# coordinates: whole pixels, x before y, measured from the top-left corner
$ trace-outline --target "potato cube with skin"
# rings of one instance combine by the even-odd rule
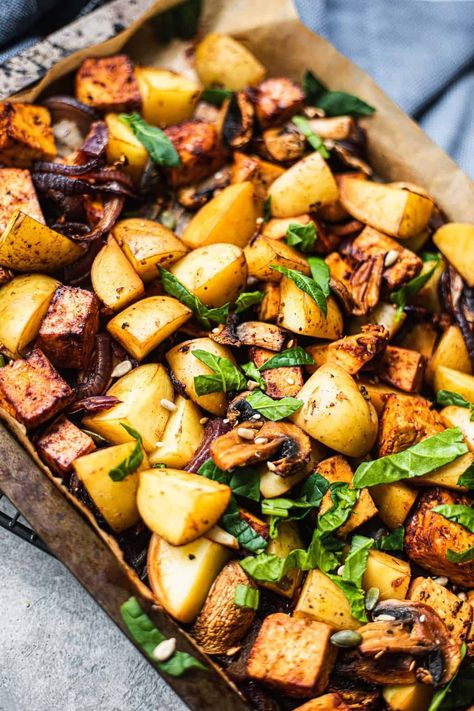
[[[422,397],[407,397],[393,394],[387,397],[380,421],[378,440],[378,453],[380,457],[400,452],[428,437],[444,430],[445,426],[439,414],[432,407],[431,403]]]
[[[258,84],[265,76],[266,72],[265,68],[255,56],[241,43],[227,35],[212,33],[207,35],[197,46],[195,56],[196,70],[200,80],[205,85],[218,85],[234,90],[241,90],[246,88],[250,85]]]
[[[204,437],[204,427],[201,421],[203,412],[190,400],[178,394],[175,403],[176,409],[171,413],[161,439],[161,445],[150,456],[150,464],[162,463],[169,467],[184,468],[192,458],[194,454],[201,444]]]
[[[362,586],[366,591],[373,587],[379,588],[380,593],[379,600],[400,599],[405,599],[409,588],[411,576],[410,564],[393,556],[385,552],[371,549],[369,552],[366,569],[363,577]]]
[[[44,217],[40,206],[38,200],[33,182],[29,171],[24,169],[16,168],[0,168],[0,192],[1,196],[0,207],[0,232],[4,231],[13,213],[19,210],[44,225]]]
[[[434,370],[434,379],[433,388],[436,392],[440,390],[445,390],[452,391],[462,396],[468,401],[474,403],[474,375],[451,369],[440,365]]]
[[[11,414],[29,430],[49,420],[71,402],[74,398],[72,390],[66,382],[57,372],[45,356],[39,349],[35,348],[26,358],[14,361],[0,369],[0,405]]]
[[[324,623],[302,618],[292,618],[283,613],[274,613],[265,618],[247,661],[246,671],[249,678],[275,689],[291,697],[305,697],[324,692],[336,658],[336,648],[330,644],[331,627]]]
[[[43,432],[35,442],[35,446],[44,462],[56,473],[63,476],[72,470],[72,464],[78,458],[91,452],[96,448],[93,439],[64,416],[61,416]]]
[[[138,84],[135,77],[133,65],[129,57],[123,54],[107,57],[95,58],[91,57],[84,60],[76,75],[76,96],[78,100],[97,109],[112,111],[127,111],[140,108],[141,100]]]
[[[173,71],[156,67],[136,67],[135,74],[143,103],[142,115],[148,123],[162,127],[176,124],[191,118],[196,103],[200,94],[200,88],[197,84],[186,77]]]
[[[165,129],[165,134],[173,144],[179,156],[180,163],[177,167],[164,169],[169,183],[174,188],[198,182],[216,172],[225,161],[226,154],[214,124],[205,121],[191,120]]]
[[[278,399],[285,397],[296,397],[303,386],[303,372],[301,366],[284,367],[274,368],[261,371],[263,377],[266,385],[266,394],[273,398]],[[258,368],[275,355],[272,351],[265,348],[255,347],[250,348],[250,356],[252,361]]]
[[[108,131],[108,139],[106,151],[107,159],[108,163],[114,163],[120,161],[125,157],[127,163],[123,167],[124,171],[131,176],[136,183],[138,183],[149,160],[149,154],[144,146],[135,135],[132,129],[128,124],[121,120],[118,114],[110,113],[105,116],[105,121]]]
[[[142,296],[144,292],[144,286],[142,281],[112,235],[110,235],[107,241],[95,258],[91,268],[91,280],[93,288],[98,297],[106,306],[114,311],[118,311]]]
[[[377,509],[373,501],[368,489],[365,488],[360,491],[359,497],[348,519],[337,531],[337,535],[344,538],[351,532],[372,518],[377,514]],[[316,472],[320,474],[331,483],[344,482],[351,486],[353,477],[353,473],[346,459],[342,456],[336,455],[319,463]],[[324,496],[321,502],[319,513],[321,515],[330,509],[333,505],[329,490]]]
[[[391,346],[388,345],[376,370],[381,380],[390,384],[405,392],[418,392],[422,387],[425,364],[425,359],[421,354],[413,350]]]
[[[6,166],[29,167],[34,160],[52,160],[56,155],[56,150],[53,132],[51,126],[51,118],[49,112],[45,107],[22,103],[7,103],[0,104],[0,163]]]
[[[326,316],[311,296],[303,291],[288,277],[284,276],[280,288],[281,297],[279,314],[277,324],[298,335],[310,336],[323,339],[335,340],[343,336],[343,317],[338,305],[333,297],[327,298],[327,312]]]
[[[61,286],[56,291],[51,301],[45,317],[42,322],[37,341],[37,345],[51,361],[55,367],[64,368],[82,369],[86,367],[93,349],[95,336],[99,327],[99,309],[98,300],[92,292],[83,289],[67,286]]]
[[[353,617],[348,600],[341,588],[320,570],[314,569],[308,573],[294,611],[294,617],[310,618],[328,624],[333,630],[356,629],[362,624]]]
[[[345,702],[341,696],[337,693],[329,693],[314,699],[312,699],[301,706],[297,707],[294,711],[350,711],[350,707]]]
[[[405,521],[417,497],[417,492],[402,480],[391,484],[383,484],[376,486],[370,488],[370,492],[378,510],[378,514],[383,522],[392,530],[402,525]]]
[[[267,554],[276,555],[282,558],[286,557],[292,550],[304,548],[304,544],[300,536],[297,524],[293,521],[281,521],[278,527],[278,534],[277,538],[271,539],[265,551]],[[260,585],[273,591],[286,598],[293,599],[302,579],[302,571],[297,568],[288,571],[281,581],[275,583],[261,582]],[[262,534],[263,530],[258,532]]]
[[[472,374],[472,366],[466,344],[463,337],[461,329],[455,325],[450,325],[444,332],[437,343],[433,354],[428,364],[426,372],[426,380],[431,385],[433,381],[434,373],[439,366],[443,366],[454,370],[463,372],[468,374]]]
[[[448,223],[440,227],[433,236],[433,242],[447,259],[461,275],[470,287],[474,287],[474,258],[473,254],[474,240],[474,225],[463,223]]]
[[[308,263],[302,254],[292,247],[281,241],[268,238],[262,236],[258,236],[246,246],[244,251],[249,271],[249,275],[266,282],[280,282],[282,279],[282,274],[270,267],[275,265],[299,271],[307,276],[311,275]]]
[[[418,577],[412,582],[409,592],[408,599],[426,604],[433,608],[436,613],[446,625],[452,637],[457,640],[465,641],[470,631],[473,618],[474,611],[471,605],[467,602],[463,601],[452,592],[432,579],[423,577]]]
[[[466,444],[470,451],[474,453],[474,421],[471,421],[471,414],[470,409],[456,406],[446,406],[440,413],[441,418],[446,427],[459,427],[461,430]]]
[[[403,685],[392,685],[383,687],[382,694],[385,701],[390,711],[428,711],[433,694],[433,688],[421,682]]]

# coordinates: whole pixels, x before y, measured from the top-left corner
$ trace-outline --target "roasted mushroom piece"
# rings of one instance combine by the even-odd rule
[[[255,110],[252,103],[244,92],[238,92],[225,101],[222,107],[218,122],[221,126],[222,137],[224,144],[234,149],[241,149],[249,143],[253,134]]]
[[[255,346],[278,352],[281,351],[289,335],[288,333],[278,326],[272,324],[259,321],[248,321],[237,326],[236,331],[237,337],[241,344],[248,346]]]
[[[305,147],[305,138],[297,129],[293,124],[288,124],[282,127],[267,129],[263,134],[263,141],[265,152],[265,156],[272,160],[285,163],[298,160],[303,156]]]

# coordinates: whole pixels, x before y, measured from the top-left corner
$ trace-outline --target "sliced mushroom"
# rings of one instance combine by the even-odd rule
[[[339,675],[357,678],[368,683],[380,685],[397,684],[406,685],[416,683],[416,678],[414,667],[416,662],[414,658],[408,655],[398,654],[388,654],[376,659],[373,657],[364,657],[356,650],[340,654],[337,661],[336,670]]]
[[[271,160],[285,163],[295,161],[299,159],[303,156],[305,148],[305,138],[292,123],[283,127],[268,129],[263,133],[263,140],[266,156]]]
[[[222,139],[224,143],[234,149],[241,149],[249,143],[252,137],[254,125],[254,106],[245,93],[241,91],[234,94],[224,102],[218,122],[221,126]]]
[[[209,654],[223,654],[232,648],[238,645],[249,629],[255,617],[255,610],[240,607],[235,604],[235,592],[238,584],[252,588],[256,588],[255,584],[247,575],[237,561],[231,561],[223,569],[214,582],[209,592],[203,607],[190,632],[203,651]]]
[[[230,184],[230,169],[223,168],[210,177],[196,185],[182,188],[178,191],[177,199],[182,206],[190,210],[197,210],[205,204],[219,191]]]
[[[255,346],[268,349],[277,352],[282,350],[288,335],[283,329],[273,324],[257,321],[248,321],[237,326],[236,331],[237,337],[241,344],[248,346]]]

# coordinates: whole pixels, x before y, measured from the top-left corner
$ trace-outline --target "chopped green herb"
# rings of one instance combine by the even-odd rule
[[[219,308],[210,308],[206,306],[179,281],[173,274],[162,267],[159,267],[160,276],[163,287],[166,293],[174,297],[186,306],[190,308],[205,328],[210,329],[211,325],[211,321],[222,324],[225,324],[227,318],[229,307],[229,303]]]
[[[239,295],[236,300],[234,306],[234,310],[236,314],[238,314],[255,305],[260,303],[263,300],[264,296],[263,292],[259,291],[252,292],[244,292]]]
[[[469,506],[463,505],[438,505],[433,508],[432,511],[441,515],[448,520],[454,523],[461,525],[469,531],[469,532],[474,533],[474,509]]]
[[[430,267],[428,262],[424,264],[422,271],[415,277],[406,283],[399,289],[390,294],[390,302],[398,306],[397,307],[396,319],[399,319],[408,301],[416,295],[430,279],[438,266],[439,262],[439,255],[433,266]]]
[[[142,464],[144,456],[142,446],[142,438],[140,433],[125,423],[121,423],[121,426],[136,440],[136,444],[129,456],[124,459],[121,463],[109,471],[109,477],[115,482],[119,482],[125,479],[126,477],[135,472],[138,467]]]
[[[366,568],[370,549],[374,546],[374,539],[359,535],[355,535],[352,539],[349,551],[344,561],[344,568],[342,577],[345,581],[354,583],[355,587],[362,588],[362,581]]]
[[[268,223],[272,217],[271,204],[271,195],[269,195],[265,200],[263,206],[263,221],[264,223]]]
[[[474,403],[470,402],[458,393],[452,391],[442,390],[438,390],[436,396],[436,400],[437,404],[444,406],[454,405],[455,406],[466,408],[470,410],[470,420],[474,422]]]
[[[199,375],[194,378],[194,385],[197,395],[199,396],[214,392],[235,392],[245,389],[247,384],[247,380],[238,368],[231,361],[224,357],[217,356],[207,351],[200,349],[194,349],[192,352],[193,356],[210,368],[215,375]]]
[[[219,522],[222,528],[235,537],[238,541],[240,546],[249,551],[257,553],[264,550],[268,544],[267,540],[257,533],[251,525],[241,517],[235,498],[233,496],[226,511]]]
[[[317,238],[317,232],[315,223],[312,221],[306,224],[299,224],[291,223],[286,231],[285,241],[289,246],[296,247],[303,252],[310,252],[313,250],[315,242]]]
[[[270,265],[270,268],[281,273],[295,283],[297,287],[310,296],[314,300],[325,316],[327,315],[327,298],[324,292],[325,285],[319,283],[313,278],[307,276],[296,270],[277,265]]]
[[[198,474],[205,477],[224,484],[228,485],[236,495],[244,497],[257,502],[260,500],[260,475],[257,469],[253,469],[249,467],[243,467],[235,469],[232,473],[225,472],[215,465],[212,459],[208,459],[198,470]]]
[[[403,526],[399,526],[390,533],[380,538],[375,542],[375,546],[378,550],[387,551],[403,551],[404,547],[404,539],[405,531]]]
[[[314,365],[315,363],[312,357],[301,347],[296,347],[284,350],[271,357],[259,367],[259,371],[283,367],[290,367],[306,365]]]
[[[456,485],[465,487],[468,489],[474,489],[474,464],[471,464],[463,473],[459,478]]]
[[[237,584],[235,591],[234,602],[239,607],[248,609],[257,610],[259,606],[260,593],[258,589],[242,584]]]
[[[218,107],[220,107],[226,99],[231,97],[234,93],[232,90],[210,86],[212,87],[205,87],[200,98],[202,100],[212,104]]]
[[[451,549],[448,549],[446,555],[447,560],[454,563],[462,563],[469,562],[474,560],[474,546],[473,546],[459,553]]]
[[[249,379],[257,383],[262,390],[266,390],[266,384],[265,380],[258,369],[253,362],[249,362],[242,365],[241,367]]]
[[[245,399],[251,406],[254,410],[270,420],[277,421],[288,417],[299,409],[303,405],[302,401],[291,397],[285,397],[279,400],[274,400],[263,392],[256,390],[248,395]]]
[[[374,113],[375,109],[364,101],[353,95],[344,92],[328,90],[326,86],[316,78],[310,70],[306,70],[303,80],[303,87],[307,101],[311,105],[316,106],[324,110],[327,116],[333,116],[348,115],[357,117],[370,115]]]
[[[329,158],[329,152],[320,136],[317,135],[311,128],[309,121],[304,116],[293,116],[292,121],[304,136],[313,149],[319,152],[324,159]]]
[[[135,136],[143,145],[149,154],[152,162],[164,167],[176,167],[180,165],[180,158],[175,148],[164,132],[160,128],[150,125],[142,119],[138,113],[134,112],[130,114],[120,114],[119,119],[131,128]]]
[[[365,595],[363,590],[352,582],[330,573],[326,573],[330,580],[340,588],[344,594],[350,606],[352,616],[360,622],[366,622],[368,620],[365,607]]]

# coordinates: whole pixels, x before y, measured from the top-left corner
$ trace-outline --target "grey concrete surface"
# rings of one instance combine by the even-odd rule
[[[186,707],[151,668],[108,617],[59,562],[0,528],[0,711],[186,711]]]

